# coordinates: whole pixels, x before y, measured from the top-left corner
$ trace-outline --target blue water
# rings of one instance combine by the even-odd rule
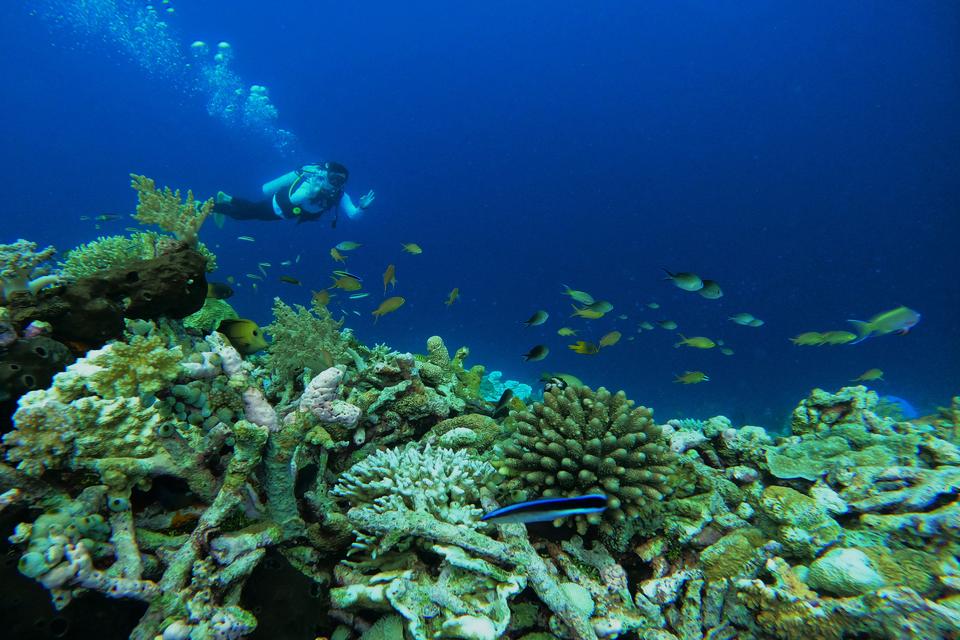
[[[138,172],[205,197],[219,190],[254,197],[261,183],[313,159],[337,159],[351,169],[348,193],[377,192],[376,203],[360,220],[310,224],[230,222],[220,231],[208,222],[200,237],[219,253],[221,280],[232,274],[241,284],[231,302],[246,316],[268,323],[272,297],[306,305],[310,289],[329,284],[330,247],[345,239],[363,243],[347,266],[364,277],[374,295],[345,305],[349,324],[364,341],[422,352],[427,336],[441,334],[449,346],[470,345],[471,361],[531,383],[545,370],[571,372],[591,385],[622,389],[662,417],[727,414],[737,422],[779,428],[795,403],[816,385],[834,390],[872,366],[886,371],[877,391],[905,398],[924,413],[960,390],[960,341],[957,330],[960,210],[960,6],[954,3],[484,2],[468,9],[446,3],[220,2],[156,4],[157,16],[130,0],[40,0],[12,3],[0,24],[4,99],[0,106],[0,189],[4,194],[2,243],[25,237],[65,249],[101,234],[121,233],[128,220],[94,226],[79,216],[134,211],[127,173]],[[795,347],[787,339],[803,331],[847,329],[846,318],[862,318],[904,304],[924,315],[908,336],[884,336],[853,346]],[[636,334],[637,322],[675,319],[683,333],[723,339],[736,354],[673,348],[675,335],[662,329]],[[611,301],[616,309],[599,321],[571,320],[561,282]],[[694,272],[720,282],[726,296],[710,301],[663,283],[661,267]],[[596,356],[576,355],[555,331],[567,324],[589,341],[617,328],[625,338]],[[393,262],[405,307],[373,324],[370,312],[380,300],[380,274]],[[270,103],[244,117],[229,107],[233,88],[266,85]],[[305,283],[302,288],[271,280],[254,292],[245,276],[262,260]],[[671,382],[685,370],[703,370],[712,380],[694,387]],[[766,321],[761,328],[739,327],[725,318],[745,310]],[[523,363],[519,356],[540,342],[552,350],[543,363]],[[546,325],[527,329],[519,323],[540,307],[552,313]],[[212,59],[218,41],[230,42],[232,57],[219,69]],[[423,255],[401,254],[400,242],[418,242]],[[463,297],[449,310],[442,302],[454,286]],[[195,39],[208,43],[206,55],[191,54]],[[278,264],[300,254],[301,262],[284,270]]]

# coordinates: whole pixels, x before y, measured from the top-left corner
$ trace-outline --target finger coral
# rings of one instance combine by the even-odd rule
[[[599,525],[606,532],[622,521],[640,516],[669,493],[668,478],[674,471],[675,454],[671,452],[660,427],[653,422],[651,409],[636,406],[621,392],[612,394],[602,387],[595,391],[583,386],[546,391],[543,403],[535,403],[531,410],[515,413],[516,433],[514,440],[503,446],[504,460],[498,470],[502,475],[516,479],[528,498],[569,496],[599,493],[608,495],[608,507],[604,513],[576,517],[578,531],[584,532],[589,524]]]

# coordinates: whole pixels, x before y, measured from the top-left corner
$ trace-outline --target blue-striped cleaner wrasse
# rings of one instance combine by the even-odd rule
[[[591,494],[582,496],[547,498],[522,502],[502,507],[484,515],[480,520],[497,524],[518,523],[528,523],[552,521],[559,518],[603,512],[607,507],[607,497],[602,494]]]

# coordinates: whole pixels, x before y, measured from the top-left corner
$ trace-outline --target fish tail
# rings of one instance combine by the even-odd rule
[[[873,328],[870,322],[850,319],[848,322],[852,323],[859,334],[859,338],[849,343],[850,344],[856,344],[865,340],[870,337],[873,332]]]
[[[672,280],[675,276],[675,274],[674,274],[667,269],[662,267],[660,268],[666,273],[668,277],[664,278],[664,280]]]

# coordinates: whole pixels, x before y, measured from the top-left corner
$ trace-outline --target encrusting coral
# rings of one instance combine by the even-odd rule
[[[661,428],[652,421],[652,412],[644,407],[637,407],[621,392],[611,394],[603,388],[593,391],[586,387],[570,387],[545,392],[543,402],[534,404],[530,410],[511,414],[516,424],[516,435],[513,441],[502,446],[503,458],[498,470],[503,476],[516,479],[529,498],[605,494],[609,505],[604,513],[576,517],[578,532],[585,533],[589,524],[600,525],[608,532],[617,524],[650,511],[669,493],[668,478],[674,471],[675,454],[669,450]]]

